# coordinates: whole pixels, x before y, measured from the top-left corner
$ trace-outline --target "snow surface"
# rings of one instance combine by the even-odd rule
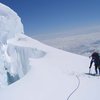
[[[10,39],[8,42],[8,44],[10,44],[14,46],[26,48],[30,48],[37,51],[36,54],[33,50],[33,54],[34,56],[29,57],[29,63],[31,67],[30,71],[21,79],[18,81],[5,88],[1,88],[0,91],[0,98],[3,100],[22,100],[20,99],[27,100],[67,100],[68,97],[77,86],[78,85],[78,81],[76,76],[78,76],[80,80],[80,85],[78,89],[69,99],[72,100],[99,100],[99,83],[100,85],[99,77],[86,76],[84,73],[88,72],[89,60],[89,58],[82,56],[70,53],[50,47],[39,42],[28,37],[24,35],[20,35],[20,40],[19,40],[16,38]]]

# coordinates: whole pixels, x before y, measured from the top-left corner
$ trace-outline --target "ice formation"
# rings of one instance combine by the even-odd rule
[[[17,12],[16,14],[13,10],[6,6],[0,3],[0,40],[1,42],[6,43],[7,39],[8,39],[15,36],[16,35],[22,33],[24,33],[23,24],[21,23],[21,19],[20,18],[17,14]]]
[[[9,75],[12,75],[13,78],[16,77],[18,78],[19,76],[17,72],[18,72],[18,66],[20,67],[18,64],[17,66],[18,63],[16,59],[17,59],[16,56],[18,55],[16,51],[13,50],[14,51],[9,51],[13,49],[11,48],[15,48],[14,47],[10,47],[7,43],[8,39],[10,39],[14,37],[18,37],[17,38],[20,36],[18,35],[24,33],[24,30],[23,25],[19,16],[10,8],[5,5],[4,6],[1,2],[0,4],[0,78],[1,76],[0,81],[0,85],[3,86],[9,84],[7,77],[9,77]],[[8,49],[9,46],[9,50]]]

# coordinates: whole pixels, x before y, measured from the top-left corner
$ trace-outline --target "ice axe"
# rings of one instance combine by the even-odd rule
[[[89,75],[91,72],[91,68],[89,66]]]

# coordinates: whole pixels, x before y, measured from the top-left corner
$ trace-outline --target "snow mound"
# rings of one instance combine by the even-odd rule
[[[11,38],[19,34],[24,33],[23,24],[22,25],[21,20],[20,17],[16,14],[18,13],[16,13],[11,9],[5,5],[4,6],[1,2],[0,4],[0,42],[6,43],[7,39]]]

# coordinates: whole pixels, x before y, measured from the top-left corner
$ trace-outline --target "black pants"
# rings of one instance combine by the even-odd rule
[[[95,67],[95,71],[97,75],[98,73],[98,68],[99,70],[99,75],[100,73],[100,66],[99,68],[96,64]]]

